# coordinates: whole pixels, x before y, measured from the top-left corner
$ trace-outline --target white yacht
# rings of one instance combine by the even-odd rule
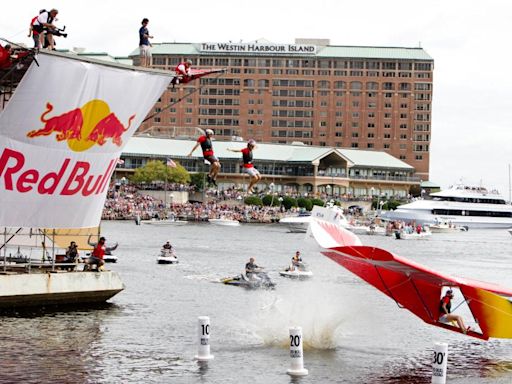
[[[456,226],[472,228],[512,228],[512,205],[506,203],[505,199],[495,190],[490,191],[482,187],[475,187],[464,185],[454,185],[446,190],[430,194],[431,199],[417,200],[410,203],[398,206],[396,210],[383,213],[382,218],[386,220],[395,220],[414,221],[418,224],[432,225],[439,221],[450,222]]]

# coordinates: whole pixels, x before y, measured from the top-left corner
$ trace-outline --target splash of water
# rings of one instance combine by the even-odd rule
[[[349,321],[353,320],[360,304],[352,302],[353,295],[346,294],[345,289],[338,286],[336,291],[320,285],[310,284],[304,284],[298,282],[280,291],[278,295],[265,296],[265,302],[255,310],[253,323],[251,327],[253,335],[261,340],[264,345],[278,346],[284,348],[289,346],[288,331],[290,326],[302,326],[304,349],[334,349],[341,345],[343,336],[350,333]]]

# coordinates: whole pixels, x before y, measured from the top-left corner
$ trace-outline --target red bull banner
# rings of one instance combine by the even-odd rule
[[[41,53],[37,58],[39,66],[33,63],[0,116],[0,226],[63,228],[94,227],[98,225],[110,181],[124,146],[169,84],[171,77],[161,73],[135,70],[118,66],[88,62],[60,55]]]

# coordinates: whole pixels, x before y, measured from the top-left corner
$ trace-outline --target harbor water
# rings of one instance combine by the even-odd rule
[[[118,263],[106,265],[121,275],[126,288],[102,308],[23,312],[0,316],[0,383],[230,383],[430,383],[433,346],[436,341],[449,344],[448,383],[512,383],[512,339],[483,341],[427,325],[387,297],[320,253],[320,248],[303,234],[291,234],[278,225],[245,225],[230,227],[190,223],[183,226],[137,226],[132,222],[103,222],[102,231],[108,243],[119,242]],[[360,236],[365,245],[375,245],[444,273],[474,278],[512,287],[512,238],[506,230],[471,230],[467,232],[434,235],[426,240],[396,240],[390,237]],[[241,273],[250,256],[265,268],[277,285],[275,290],[248,290],[219,283],[219,279]],[[296,379],[285,374],[289,364],[289,326],[301,326],[304,339],[304,366],[310,371],[308,376]],[[193,360],[197,352],[197,318],[209,315],[211,352],[216,358],[205,364]],[[278,271],[286,267],[297,249],[315,275],[308,281],[294,281],[279,276]],[[157,265],[156,260],[162,245],[168,240],[173,244],[180,261],[179,265]],[[460,294],[454,297],[454,307],[462,300]],[[471,325],[471,314],[463,314]]]

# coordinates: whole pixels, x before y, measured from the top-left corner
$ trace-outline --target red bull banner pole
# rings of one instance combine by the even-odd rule
[[[38,56],[39,66],[32,64],[10,101],[0,115],[0,200],[2,204],[0,211],[0,226],[67,228],[91,227],[99,224],[110,179],[124,146],[171,81],[171,76],[159,72],[141,71],[131,68],[81,60],[60,54],[42,53]]]

